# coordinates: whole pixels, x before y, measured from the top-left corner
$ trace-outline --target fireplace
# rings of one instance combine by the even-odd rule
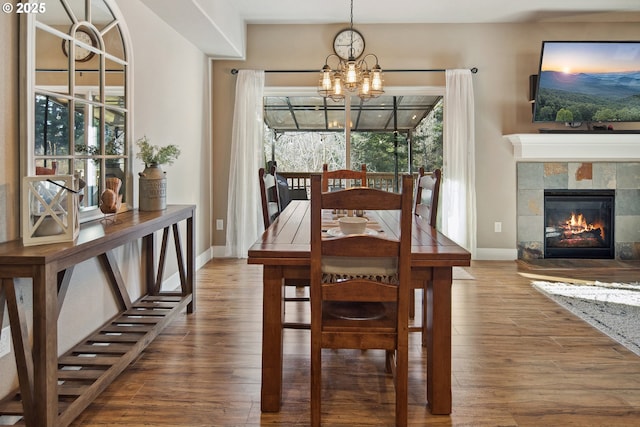
[[[556,134],[542,133],[505,135],[513,145],[517,176],[516,215],[516,237],[517,259],[523,260],[545,259],[545,234],[544,199],[546,191],[569,190],[608,190],[615,193],[615,212],[611,212],[610,232],[604,236],[614,247],[614,259],[640,261],[640,173],[640,135],[611,132],[577,133],[566,132]],[[596,248],[591,256],[612,257],[606,249]]]
[[[614,206],[615,190],[572,190],[544,190],[544,258],[606,258],[611,259],[615,257],[614,232]]]

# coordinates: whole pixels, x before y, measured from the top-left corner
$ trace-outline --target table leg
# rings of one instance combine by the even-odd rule
[[[145,286],[145,294],[149,295],[153,295],[156,293],[155,282],[155,236],[153,232],[143,237],[142,242],[142,250],[143,262]]]
[[[33,404],[34,408],[33,421],[36,426],[47,427],[56,425],[58,414],[57,376],[58,357],[57,352],[57,325],[58,311],[57,274],[52,263],[48,265],[35,268],[33,280],[33,356],[34,382],[33,386],[34,394]]]
[[[283,281],[283,271],[281,267],[265,265],[263,269],[263,329],[262,352],[262,374],[261,407],[262,412],[278,412],[280,407],[282,392],[283,339],[282,334],[283,310],[283,297],[282,293]]]
[[[428,290],[429,282],[431,281],[431,277],[427,280],[423,280],[422,285],[422,321],[421,325],[422,325],[421,337],[422,343],[422,347],[427,348],[427,328],[426,326],[428,322],[428,316],[427,316],[429,308],[427,298],[429,292]]]
[[[451,389],[451,301],[452,267],[433,267],[433,280],[427,282],[427,401],[432,414],[450,414],[452,406]]]
[[[195,212],[192,217],[187,218],[186,244],[187,258],[186,272],[187,280],[186,291],[187,293],[191,293],[192,298],[191,302],[187,305],[187,313],[193,313],[196,309],[196,285],[195,283],[196,271],[195,252],[196,254],[195,241],[195,228],[194,224],[195,220]]]
[[[31,426],[35,424],[32,419],[34,414],[33,403],[33,390],[31,386],[33,383],[33,360],[25,311],[23,306],[18,301],[14,279],[3,278],[0,287],[0,319],[2,319],[4,314],[4,307],[6,303],[13,343],[16,366],[19,380],[20,392],[24,414],[24,422],[26,426]]]

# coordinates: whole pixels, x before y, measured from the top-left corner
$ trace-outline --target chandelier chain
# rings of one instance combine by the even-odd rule
[[[351,0],[350,3],[350,26],[351,34],[350,32],[351,44],[351,52],[353,52],[354,35],[353,28],[353,0]]]

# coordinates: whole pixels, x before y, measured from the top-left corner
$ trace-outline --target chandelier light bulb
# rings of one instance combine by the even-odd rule
[[[363,75],[361,83],[359,95],[362,96],[368,96],[370,95],[371,87],[371,81],[370,77],[369,72],[364,72]]]
[[[351,60],[347,62],[346,76],[345,83],[348,85],[356,85],[358,80],[358,72],[357,74],[358,68],[355,61],[356,60]]]
[[[340,75],[336,75],[334,79],[333,90],[333,95],[336,96],[344,96],[342,85],[342,81]]]
[[[321,87],[323,91],[331,91],[332,87],[332,84],[331,69],[327,67],[327,70],[323,69],[321,83]]]
[[[372,78],[371,85],[373,90],[378,91],[382,91],[383,89],[382,76],[382,72],[381,68],[377,65],[373,68],[372,73]]]

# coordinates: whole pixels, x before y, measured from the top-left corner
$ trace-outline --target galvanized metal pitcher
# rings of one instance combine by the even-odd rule
[[[166,209],[166,173],[156,164],[149,164],[143,171],[139,173],[139,211],[154,211]]]

